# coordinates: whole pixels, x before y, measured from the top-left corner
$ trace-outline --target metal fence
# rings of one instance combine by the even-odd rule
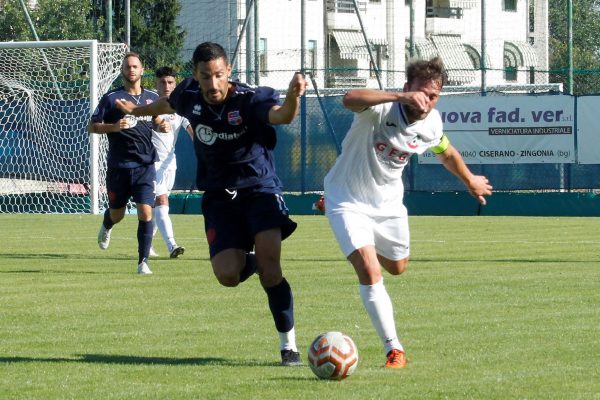
[[[324,176],[335,160],[341,142],[352,120],[352,114],[341,106],[341,97],[346,90],[357,87],[382,87],[387,90],[401,90],[406,76],[402,68],[388,69],[395,57],[395,65],[403,65],[412,57],[427,58],[442,55],[451,79],[444,91],[445,95],[483,96],[536,93],[586,95],[600,94],[600,38],[596,33],[600,18],[596,1],[573,2],[568,0],[528,1],[500,1],[458,0],[447,2],[420,0],[394,2],[395,20],[386,19],[388,2],[368,2],[360,0],[328,0],[322,3],[322,16],[303,19],[299,8],[293,12],[280,12],[276,18],[255,17],[255,11],[272,3],[247,1],[229,0],[223,2],[223,12],[210,11],[211,24],[201,24],[193,12],[195,7],[205,14],[213,0],[199,0],[187,8],[187,16],[193,25],[188,31],[185,54],[191,54],[194,45],[208,39],[223,44],[231,58],[236,58],[235,74],[241,81],[285,90],[294,71],[302,69],[313,79],[302,113],[290,126],[278,127],[277,168],[287,190],[295,192],[321,191]],[[591,190],[600,187],[598,165],[560,164],[539,164],[489,165],[471,165],[472,171],[488,175],[497,190]],[[461,184],[440,166],[419,164],[412,160],[405,173],[407,190],[428,191],[464,190]],[[190,146],[178,145],[180,167],[175,186],[183,191],[193,189],[194,159]],[[314,47],[300,48],[298,44],[302,32],[310,43],[313,29],[324,29],[317,36],[324,39]],[[270,28],[290,46],[286,48],[263,45],[259,38],[269,39]],[[388,29],[390,23],[396,23],[396,44],[392,46]],[[189,60],[184,58],[180,75],[189,77],[191,66]],[[302,2],[308,7],[314,7],[318,2]],[[341,34],[349,28],[353,31],[351,36]],[[324,27],[314,24],[314,20],[323,21]],[[294,7],[295,2],[284,2],[287,6]],[[288,67],[281,68],[281,58]]]
[[[275,153],[277,170],[287,192],[318,192],[323,190],[323,178],[334,163],[341,148],[341,143],[352,122],[353,114],[342,106],[342,97],[347,89],[335,89],[317,88],[313,86],[308,90],[305,103],[299,115],[292,124],[285,126],[277,126],[278,141]],[[600,165],[561,164],[544,163],[540,164],[511,164],[469,165],[474,173],[486,175],[494,185],[495,190],[508,191],[551,191],[594,190],[600,187]],[[464,185],[440,165],[419,164],[415,156],[406,168],[404,176],[406,190],[438,192],[451,191],[465,191]],[[556,84],[544,86],[504,86],[494,87],[484,94],[480,93],[477,87],[445,87],[443,94],[447,96],[499,96],[532,93],[554,95],[560,90],[561,86]],[[175,185],[175,190],[195,190],[195,159],[188,135],[180,135],[177,145],[178,169]],[[286,71],[286,79],[291,77],[291,71]],[[390,88],[387,90],[401,90],[401,88]]]

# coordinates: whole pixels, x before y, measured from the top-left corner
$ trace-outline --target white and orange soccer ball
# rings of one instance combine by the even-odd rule
[[[358,351],[355,344],[351,338],[340,332],[327,332],[317,336],[313,341],[308,350],[309,365],[314,374],[321,379],[340,380],[344,379],[352,374],[355,370],[358,364]]]

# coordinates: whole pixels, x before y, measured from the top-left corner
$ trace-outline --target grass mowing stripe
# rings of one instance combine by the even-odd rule
[[[256,277],[234,289],[219,286],[211,271],[200,216],[173,215],[175,235],[187,251],[181,259],[171,260],[166,256],[150,261],[154,276],[142,277],[136,275],[136,216],[128,216],[114,230],[110,249],[102,253],[96,245],[100,216],[27,215],[0,215],[4,235],[0,252],[0,399],[66,399],[200,398],[289,399],[335,398],[484,399],[579,399],[600,398],[600,344],[598,340],[600,315],[600,236],[597,218],[457,217],[411,217],[412,261],[405,275],[398,277],[385,276],[385,283],[394,304],[398,330],[409,357],[409,367],[401,371],[383,371],[383,350],[359,299],[356,277],[342,256],[323,216],[297,216],[298,230],[283,246],[283,267],[295,296],[297,341],[306,361],[306,347],[319,332],[340,329],[355,340],[361,357],[356,373],[344,382],[318,382],[307,367],[279,368],[278,342],[265,297]],[[157,252],[168,254],[157,237]]]

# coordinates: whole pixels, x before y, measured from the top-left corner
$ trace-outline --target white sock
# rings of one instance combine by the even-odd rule
[[[160,205],[155,207],[154,212],[154,217],[155,223],[159,230],[163,239],[167,245],[170,252],[175,245],[173,229],[171,220],[169,216],[169,206],[165,205]]]
[[[153,234],[152,232],[153,237],[155,236],[158,229],[156,222],[156,213],[154,209],[153,226]]]
[[[280,350],[292,350],[297,353],[296,341],[295,336],[295,329],[293,328],[288,332],[278,332],[280,341]]]
[[[392,302],[383,283],[383,277],[380,281],[372,285],[359,285],[361,299],[374,327],[376,330],[384,346],[386,355],[391,349],[397,349],[404,351],[403,347],[398,340],[395,325]]]

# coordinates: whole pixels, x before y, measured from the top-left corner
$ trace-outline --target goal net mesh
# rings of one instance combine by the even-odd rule
[[[0,213],[83,213],[92,211],[92,199],[97,200],[96,208],[103,208],[106,201],[106,191],[101,187],[93,187],[91,176],[91,146],[87,126],[92,110],[101,95],[108,90],[120,71],[121,62],[126,50],[125,44],[97,44],[97,79],[92,79],[92,45],[58,45],[48,43],[47,47],[0,47]],[[102,185],[105,179],[107,143],[105,135],[96,135],[98,153],[97,162],[98,177],[96,185]],[[96,196],[91,196],[92,190],[96,190]]]

